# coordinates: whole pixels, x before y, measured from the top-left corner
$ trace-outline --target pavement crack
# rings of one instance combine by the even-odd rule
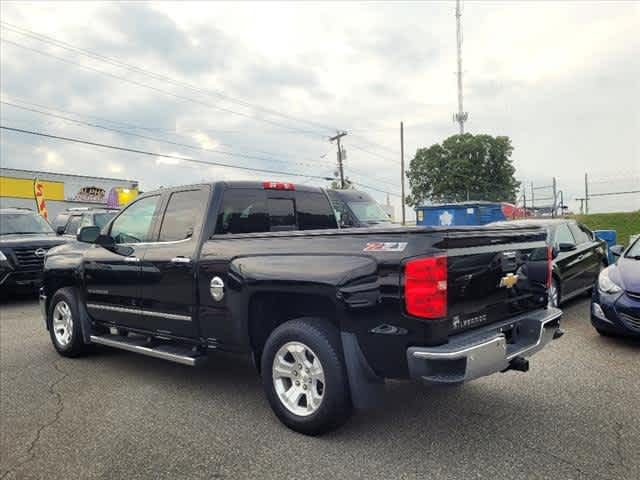
[[[24,459],[20,461],[14,466],[5,471],[0,477],[0,479],[4,479],[10,474],[15,472],[21,467],[31,461],[35,458],[35,449],[40,441],[43,431],[47,428],[58,422],[64,409],[64,401],[62,395],[54,389],[67,378],[68,374],[60,368],[56,361],[53,364],[54,369],[62,375],[48,386],[48,394],[56,399],[56,410],[52,419],[44,423],[38,427],[32,440],[31,440],[23,457]]]

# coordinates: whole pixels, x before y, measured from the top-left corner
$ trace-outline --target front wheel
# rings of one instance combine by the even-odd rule
[[[341,351],[338,332],[333,326],[324,320],[308,318],[290,321],[276,328],[268,338],[263,351],[261,362],[264,389],[272,409],[281,421],[290,428],[298,432],[309,435],[318,435],[336,428],[341,425],[349,418],[352,409],[347,376]]]
[[[77,303],[77,297],[73,288],[62,288],[54,294],[49,307],[48,316],[50,337],[54,347],[60,355],[68,357],[74,357],[85,353],[87,348],[82,338],[81,325]]]

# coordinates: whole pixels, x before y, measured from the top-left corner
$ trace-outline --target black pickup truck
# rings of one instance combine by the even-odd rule
[[[276,182],[222,182],[159,190],[141,195],[99,232],[96,226],[81,228],[77,242],[54,248],[46,257],[40,301],[47,328],[56,351],[68,357],[85,353],[92,344],[101,344],[193,366],[205,359],[210,349],[251,355],[262,377],[267,398],[279,419],[292,429],[307,434],[319,434],[336,427],[348,418],[353,408],[367,407],[379,398],[385,378],[411,378],[434,384],[456,384],[497,372],[528,369],[528,358],[560,334],[561,311],[547,306],[547,294],[551,260],[543,228],[524,226],[453,228],[406,227],[339,229],[325,190]]]

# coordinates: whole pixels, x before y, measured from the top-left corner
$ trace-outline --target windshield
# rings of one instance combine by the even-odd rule
[[[103,213],[95,214],[94,217],[94,223],[97,227],[101,228],[109,222],[116,214],[116,212],[112,212],[108,213]]]
[[[390,218],[378,204],[372,201],[358,201],[354,202],[347,202],[348,206],[356,217],[360,222],[371,223],[390,222]]]
[[[4,213],[0,215],[0,235],[15,234],[45,234],[54,233],[51,227],[45,219],[39,215],[33,214],[13,213]]]
[[[640,239],[639,239],[635,241],[626,253],[624,257],[631,258],[640,258]]]

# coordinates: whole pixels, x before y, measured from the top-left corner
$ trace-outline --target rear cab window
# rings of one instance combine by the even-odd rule
[[[230,188],[224,192],[222,203],[216,222],[215,234],[232,234],[270,232],[297,230],[332,229],[337,227],[335,215],[329,201],[323,192],[305,191],[287,191],[251,188]]]

